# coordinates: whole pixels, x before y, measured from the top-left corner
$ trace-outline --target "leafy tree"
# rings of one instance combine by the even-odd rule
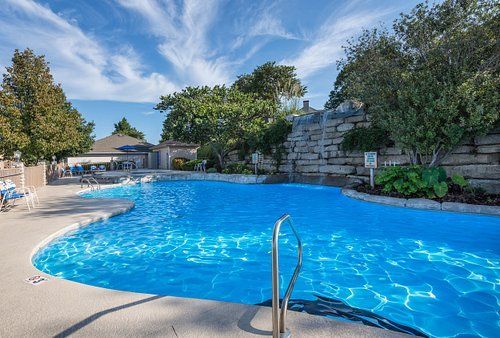
[[[259,130],[273,117],[275,106],[272,101],[256,98],[254,94],[241,93],[236,87],[228,88],[224,86],[205,87],[188,87],[179,92],[163,96],[155,109],[168,113],[163,126],[162,140],[173,139],[186,142],[199,143],[203,145],[210,144],[220,167],[224,168],[227,155],[232,151],[240,148],[249,135],[255,134]]]
[[[245,93],[252,93],[256,94],[258,98],[266,100],[273,100],[278,104],[285,105],[286,109],[291,108],[286,106],[292,105],[299,98],[305,95],[307,91],[307,87],[302,85],[295,72],[295,66],[278,65],[274,62],[267,62],[254,69],[252,73],[238,76],[233,86]]]
[[[130,136],[136,138],[140,140],[144,140],[146,138],[145,137],[144,133],[131,126],[131,125],[125,117],[123,117],[118,123],[114,124],[114,130],[112,133],[113,135],[117,134],[121,134]]]
[[[78,154],[89,150],[93,142],[92,134],[94,126],[93,122],[86,122],[81,115],[66,98],[60,84],[55,84],[48,65],[44,57],[35,55],[32,50],[28,49],[23,51],[15,50],[12,60],[12,65],[6,68],[0,92],[0,153],[9,158],[17,148],[22,152],[24,163],[33,164],[42,159],[50,159],[54,154],[59,158]]]
[[[330,91],[328,99],[324,106],[325,109],[334,109],[336,108],[347,99],[345,96],[343,89],[343,83],[345,79],[347,67],[345,68],[341,68],[334,83],[334,88]]]
[[[500,23],[498,2],[491,0],[446,0],[441,4],[430,5],[426,2],[418,5],[408,14],[404,14],[392,24],[394,33],[379,30],[366,31],[356,40],[350,41],[345,48],[346,58],[340,62],[341,76],[331,98],[339,96],[348,99],[357,99],[363,102],[377,125],[388,131],[390,136],[409,153],[412,163],[436,166],[464,139],[487,132],[499,123],[500,90],[499,63],[500,48],[499,41]]]

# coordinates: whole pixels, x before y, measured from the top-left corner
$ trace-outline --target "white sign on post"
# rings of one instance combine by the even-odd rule
[[[364,155],[365,163],[365,167],[368,168],[373,168],[373,169],[377,168],[377,152],[365,152]]]
[[[370,170],[370,185],[372,188],[372,190],[375,186],[374,177],[374,169],[377,168],[378,163],[377,158],[377,152],[365,152],[364,154],[365,164],[365,168],[369,168]]]
[[[259,161],[259,153],[257,152],[253,153],[252,154],[252,164],[257,164]]]

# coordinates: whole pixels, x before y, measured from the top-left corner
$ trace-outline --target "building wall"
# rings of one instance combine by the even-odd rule
[[[184,158],[192,160],[197,158],[197,151],[195,148],[181,147],[175,148],[177,147],[166,147],[155,151],[160,153],[160,158],[159,169],[172,169],[172,162],[174,158]]]
[[[353,128],[370,125],[370,117],[361,108],[343,104],[336,112],[316,113],[300,116],[293,118],[293,128],[285,144],[287,155],[286,159],[280,168],[280,172],[307,175],[340,176],[368,180],[369,170],[364,167],[364,154],[359,152],[345,152],[340,147],[344,134]],[[461,174],[469,180],[472,185],[483,187],[488,191],[500,193],[500,129],[496,129],[487,135],[466,141],[454,150],[452,154],[441,163],[449,174],[457,173]],[[382,149],[379,153],[379,167],[391,162],[403,165],[409,164],[409,157],[396,147]],[[272,159],[268,157],[264,159],[263,168],[270,170],[276,169]]]

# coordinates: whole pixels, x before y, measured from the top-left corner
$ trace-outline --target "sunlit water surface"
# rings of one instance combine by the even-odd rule
[[[127,198],[135,201],[135,209],[105,221],[97,222],[54,240],[34,257],[34,264],[42,271],[62,278],[106,288],[147,293],[209,299],[254,304],[271,299],[271,240],[273,223],[285,212],[291,214],[304,246],[304,264],[293,294],[292,299],[315,300],[318,296],[340,300],[352,307],[369,311],[432,336],[470,336],[499,337],[499,298],[500,218],[485,216],[414,210],[367,203],[344,197],[338,188],[302,185],[246,185],[201,181],[171,181],[101,190],[85,195],[94,198]],[[283,226],[280,244],[280,265],[283,276],[282,288],[286,287],[296,262],[296,242],[288,227]]]

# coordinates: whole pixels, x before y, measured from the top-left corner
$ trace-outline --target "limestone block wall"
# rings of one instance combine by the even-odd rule
[[[364,154],[359,152],[346,152],[341,149],[340,145],[346,132],[356,127],[370,126],[370,116],[363,111],[362,107],[350,102],[346,102],[334,110],[330,110],[294,117],[292,130],[285,144],[287,155],[279,169],[283,173],[292,173],[304,175],[344,176],[349,178],[367,180],[369,173],[368,169],[364,169]],[[471,184],[482,187],[491,192],[500,192],[500,128],[485,136],[468,140],[458,147],[453,152],[442,164],[449,174],[459,173],[470,180]],[[409,157],[396,147],[383,148],[379,153],[379,167],[390,162],[402,165],[409,164]],[[262,167],[268,170],[275,170],[274,160],[266,156]]]

